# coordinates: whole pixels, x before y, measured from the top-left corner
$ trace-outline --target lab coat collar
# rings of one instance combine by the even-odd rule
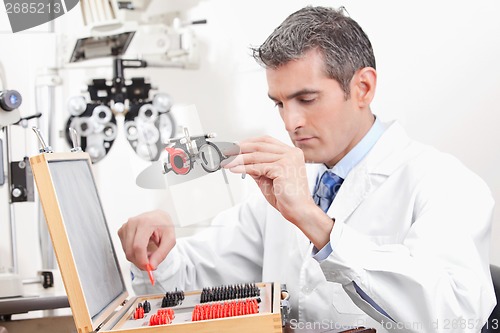
[[[383,124],[379,118],[375,116],[375,121],[370,129],[360,141],[335,165],[329,169],[332,172],[343,179],[345,179],[349,173],[359,162],[363,160],[380,138],[388,126],[387,124]],[[310,180],[315,179],[314,185],[318,184],[319,177],[329,168],[323,164],[319,164],[314,167],[315,172],[310,175],[308,173],[308,179]],[[310,184],[311,194],[315,187]]]
[[[404,161],[393,157],[400,155],[394,153],[402,150],[409,145],[411,141],[402,127],[397,121],[387,122],[382,124],[387,128],[372,149],[358,165],[353,168],[352,172],[357,173],[361,169],[368,174],[376,174],[388,176]],[[307,169],[307,175],[311,194],[313,193],[319,171],[321,173],[327,169],[324,164],[318,163],[309,163]]]
[[[336,220],[345,221],[367,196],[376,189],[400,166],[407,160],[408,156],[402,156],[401,151],[411,143],[403,128],[396,122],[387,123],[387,129],[364,159],[356,166],[353,169],[345,179],[341,188],[335,199],[327,212],[328,215]]]
[[[370,174],[375,174],[389,176],[402,164],[409,158],[408,154],[401,154],[410,144],[412,142],[401,125],[397,121],[393,121],[386,124],[386,130],[372,149],[368,154],[365,160],[367,165],[360,163],[360,167],[365,167],[367,172]]]

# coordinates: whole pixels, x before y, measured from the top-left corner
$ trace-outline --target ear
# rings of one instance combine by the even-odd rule
[[[351,95],[357,103],[360,109],[364,109],[368,107],[373,99],[375,94],[377,78],[377,74],[375,69],[371,67],[364,67],[356,72],[351,83]]]

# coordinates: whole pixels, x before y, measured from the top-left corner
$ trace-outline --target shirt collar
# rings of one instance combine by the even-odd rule
[[[341,178],[345,179],[349,173],[367,154],[372,148],[385,131],[385,127],[375,115],[375,120],[372,126],[365,136],[360,140],[357,145],[346,154],[337,164],[333,166],[330,170]],[[319,169],[318,176],[322,175],[324,171],[328,169],[326,165],[322,164]]]

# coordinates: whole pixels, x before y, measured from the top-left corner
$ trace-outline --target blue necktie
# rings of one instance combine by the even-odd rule
[[[341,186],[343,181],[343,179],[330,171],[326,170],[321,177],[320,180],[316,186],[313,196],[315,202],[324,212],[328,212],[327,211],[333,201]]]

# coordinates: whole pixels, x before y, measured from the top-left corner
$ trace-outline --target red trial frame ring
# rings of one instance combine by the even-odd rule
[[[179,148],[170,148],[169,147],[165,148],[169,155],[169,162],[172,169],[175,173],[181,175],[185,175],[191,170],[192,164],[191,158],[189,156],[185,151]],[[182,162],[182,166],[180,165]]]

